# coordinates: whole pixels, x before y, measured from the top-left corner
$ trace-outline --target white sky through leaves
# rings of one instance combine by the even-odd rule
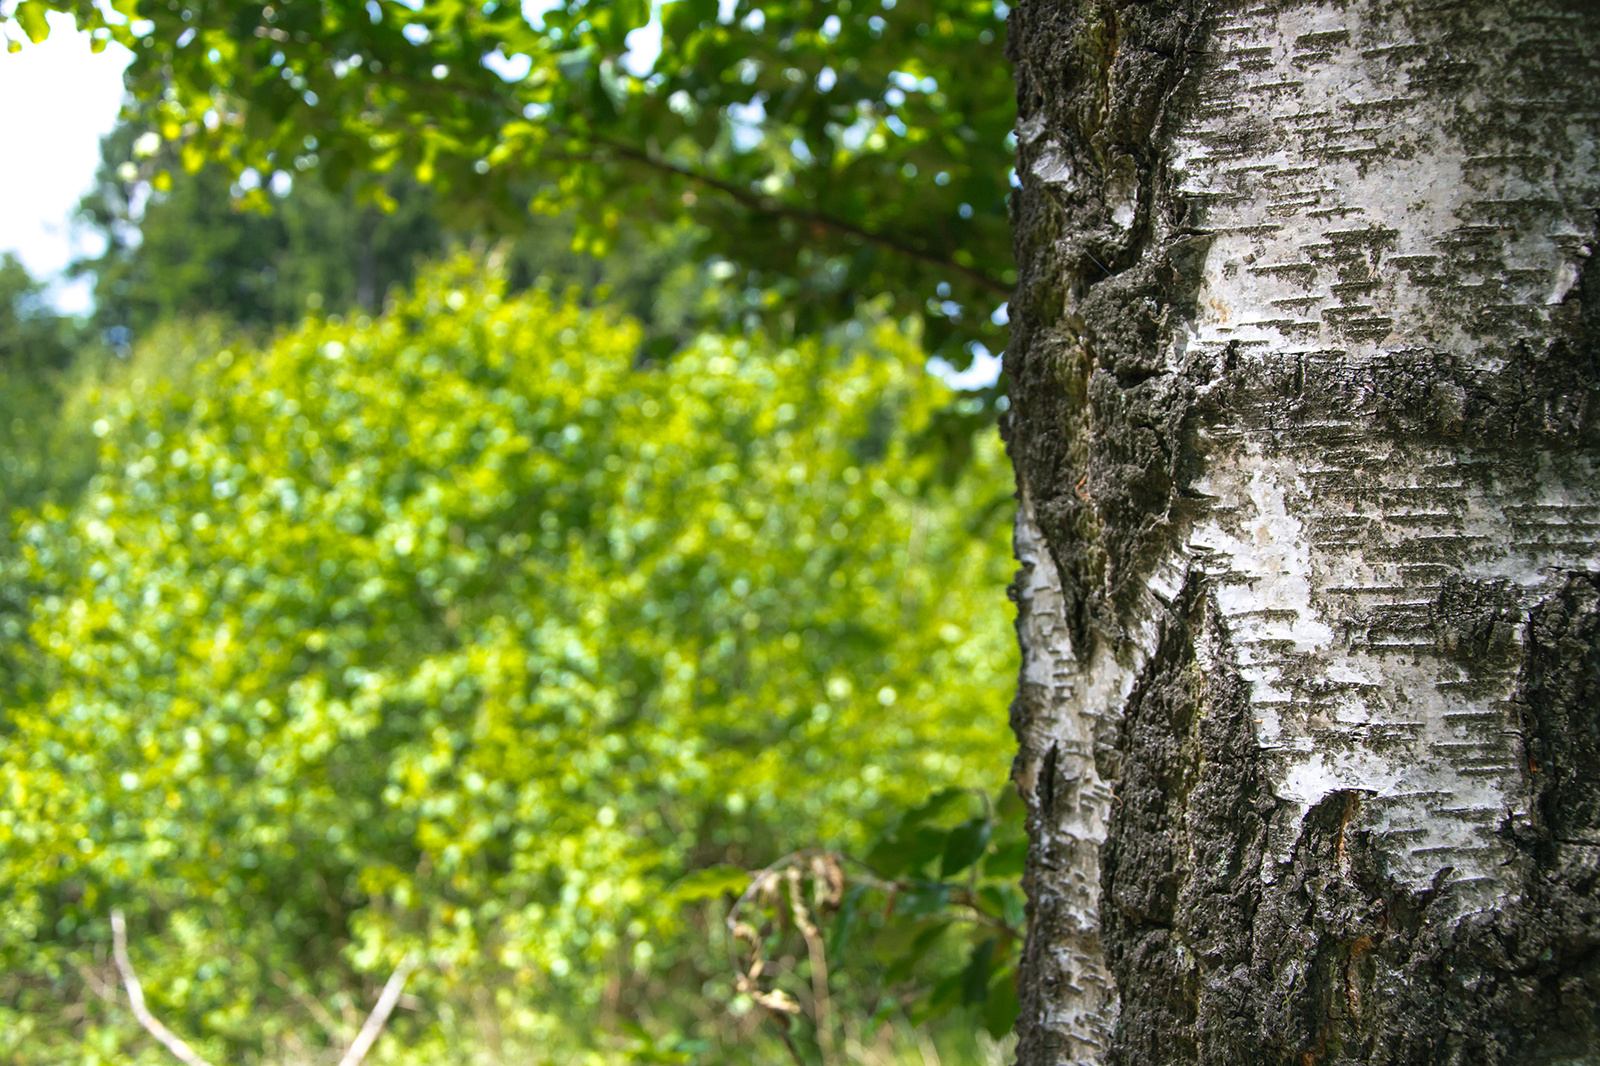
[[[113,127],[122,97],[121,73],[131,56],[125,49],[113,44],[97,55],[90,52],[88,36],[76,32],[70,19],[51,14],[52,35],[40,45],[25,44],[19,53],[0,52],[0,127],[0,252],[13,251],[37,277],[55,277],[75,254],[97,250],[75,242],[70,221],[78,201],[92,183],[99,156],[99,139]],[[56,305],[67,312],[85,312],[91,304],[88,283],[84,281],[69,285],[58,283],[51,292]]]

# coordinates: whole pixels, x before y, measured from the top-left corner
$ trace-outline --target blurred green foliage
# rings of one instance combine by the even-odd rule
[[[0,254],[0,366],[9,371],[50,371],[63,369],[71,363],[77,342],[75,323],[51,309],[44,297],[44,284],[33,278],[22,263],[11,253]]]
[[[22,0],[7,31],[14,44],[47,32],[45,9],[70,12],[98,43],[115,39],[134,50],[128,84],[190,172],[213,160],[259,186],[245,195],[263,202],[274,174],[315,176],[337,189],[354,186],[371,202],[390,203],[392,174],[436,188],[441,207],[507,235],[522,225],[529,207],[550,214],[578,213],[578,248],[601,254],[628,221],[647,227],[691,223],[692,259],[733,263],[752,288],[776,294],[768,313],[788,315],[802,335],[848,320],[862,304],[887,295],[897,318],[913,312],[926,318],[925,349],[963,367],[978,344],[998,353],[1004,342],[1002,306],[1015,279],[1007,213],[1015,100],[1003,49],[1006,5],[998,0],[621,0],[559,0],[523,5],[492,0],[171,0]],[[158,191],[173,178],[165,170],[153,176]]]
[[[258,341],[312,313],[378,312],[392,289],[410,286],[420,265],[464,247],[495,248],[514,292],[538,283],[562,290],[575,286],[583,303],[621,309],[642,326],[641,359],[665,360],[706,331],[729,333],[760,329],[788,343],[800,339],[796,318],[775,292],[758,288],[727,259],[697,260],[698,226],[687,220],[621,230],[604,257],[573,248],[581,221],[575,213],[530,216],[507,237],[495,235],[453,213],[465,228],[452,228],[440,220],[453,215],[430,188],[395,174],[384,184],[390,211],[359,201],[350,188],[333,194],[310,177],[247,190],[215,163],[190,174],[177,166],[178,149],[159,140],[144,108],[126,116],[102,142],[102,160],[95,187],[80,203],[79,222],[105,243],[103,253],[74,264],[75,272],[94,276],[95,309],[90,324],[120,352],[164,323],[199,316],[218,316]],[[165,189],[154,188],[153,179],[163,173]]]
[[[108,245],[96,261],[96,330],[125,360],[42,308],[27,275],[0,269],[7,509],[19,505],[0,590],[0,1062],[166,1061],[123,1009],[105,953],[111,906],[130,911],[134,954],[158,1014],[219,1061],[332,1062],[403,953],[426,959],[376,1059],[391,1062],[861,1062],[971,1060],[1009,1023],[1020,908],[1016,803],[971,790],[1001,780],[1014,652],[1000,589],[1009,573],[1010,482],[985,395],[959,397],[921,374],[929,352],[962,366],[979,346],[1000,349],[1010,268],[1006,204],[1013,89],[1001,53],[1005,5],[982,0],[619,3],[307,2],[22,0],[4,32],[39,40],[48,6],[134,48],[131,102],[83,212]],[[469,244],[492,268],[458,260],[404,293],[425,256]]]
[[[55,312],[44,300],[44,288],[11,253],[0,256],[0,546],[5,544],[6,514],[14,508],[34,503],[60,482],[72,480],[52,458],[57,446],[56,415],[63,399],[63,377],[82,341],[77,323]]]
[[[119,123],[101,142],[101,162],[93,189],[80,203],[79,222],[105,243],[103,253],[75,264],[76,271],[94,276],[94,324],[122,349],[162,323],[186,316],[225,315],[233,324],[262,336],[314,312],[377,311],[391,286],[411,284],[418,260],[440,256],[449,247],[430,198],[397,181],[390,184],[399,194],[392,212],[357,203],[351,193],[334,194],[313,181],[281,182],[278,191],[256,189],[249,208],[243,203],[247,193],[222,167],[206,167],[191,175],[177,168],[176,149],[163,146],[142,115],[136,112]],[[163,167],[177,170],[165,191],[154,189],[150,180]]]
[[[98,446],[97,473],[75,502],[48,505],[17,529],[20,551],[6,564],[5,587],[27,592],[27,610],[0,615],[8,679],[0,732],[0,1062],[163,1061],[123,1010],[94,995],[115,983],[106,961],[107,914],[114,904],[129,911],[135,958],[157,1014],[219,1061],[322,1061],[375,998],[376,988],[408,949],[427,960],[381,1048],[381,1061],[771,1061],[786,1053],[755,1012],[741,1015],[716,903],[686,909],[674,889],[697,870],[758,866],[813,843],[854,853],[885,832],[893,843],[872,857],[883,877],[922,884],[977,870],[949,858],[969,817],[943,828],[934,865],[896,815],[933,790],[999,781],[1007,759],[1004,702],[1016,660],[1001,588],[1008,577],[1011,477],[997,440],[981,438],[971,461],[950,477],[914,445],[952,396],[919,369],[923,358],[911,327],[868,309],[837,333],[844,344],[705,337],[664,366],[640,368],[637,325],[537,288],[512,296],[497,271],[461,259],[430,274],[382,316],[314,319],[255,351],[203,327],[158,331],[128,362],[84,381],[81,425]],[[936,990],[976,965],[970,950],[933,947],[894,982]]]

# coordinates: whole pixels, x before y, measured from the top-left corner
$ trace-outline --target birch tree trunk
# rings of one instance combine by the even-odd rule
[[[1600,1052],[1600,269],[1590,269],[1600,205],[1600,4],[1592,0],[1025,0],[1010,18],[1019,89],[1017,250],[1022,279],[1012,307],[1010,446],[1021,490],[1016,595],[1025,667],[1012,715],[1021,744],[1014,775],[1030,805],[1032,922],[1022,978],[1021,1064],[1598,1063]]]

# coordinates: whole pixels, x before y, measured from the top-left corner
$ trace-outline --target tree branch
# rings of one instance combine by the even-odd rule
[[[127,952],[125,919],[122,911],[118,908],[111,911],[114,960],[123,980],[135,1017],[146,1030],[186,1066],[209,1066],[211,1065],[151,1014],[146,1005],[141,984],[133,968]],[[359,1066],[382,1030],[402,994],[406,981],[417,965],[416,955],[408,953],[386,983],[374,1008],[340,1061],[339,1066]],[[318,1017],[331,1022],[324,1009]],[[85,979],[89,980],[88,972],[84,971]]]
[[[80,962],[75,962],[74,966],[84,981],[87,987],[98,997],[108,1003],[120,1006],[120,1002],[115,993],[115,985],[105,982],[92,969]]]
[[[806,943],[811,967],[813,1016],[823,1066],[832,1066],[836,1059],[836,1042],[832,1026],[828,971],[825,947],[818,929],[805,905],[801,888],[802,872],[798,867],[789,867],[785,879],[789,887],[791,914]]]
[[[748,209],[776,217],[787,218],[871,243],[912,259],[954,272],[981,288],[1009,299],[1013,287],[976,269],[962,265],[948,258],[916,247],[899,239],[817,211],[798,208],[754,193],[738,185],[669,161],[650,151],[606,137],[578,133],[552,121],[546,127],[564,136],[581,138],[656,170],[675,175],[722,193]],[[406,83],[419,90],[432,91],[436,86],[392,72],[388,81]],[[481,92],[469,94],[492,107],[504,101]],[[580,156],[566,161],[593,162],[590,158]]]
[[[111,918],[113,937],[113,953],[116,965],[122,977],[135,1017],[148,1032],[187,1066],[211,1066],[208,1062],[197,1054],[183,1041],[150,1014],[145,1003],[142,987],[131,965],[126,946],[126,927],[123,912],[119,909],[112,909]]]
[[[872,243],[913,259],[956,272],[981,288],[1009,297],[1012,291],[1010,286],[975,269],[961,265],[947,258],[925,251],[889,235],[878,233],[830,215],[791,206],[753,193],[737,185],[671,162],[647,151],[602,137],[593,142],[632,160],[716,190],[749,209],[777,217],[788,218]]]
[[[381,1032],[389,1016],[400,997],[409,976],[416,966],[415,955],[407,954],[386,983],[376,1005],[340,1062],[339,1066],[359,1066],[366,1054]]]

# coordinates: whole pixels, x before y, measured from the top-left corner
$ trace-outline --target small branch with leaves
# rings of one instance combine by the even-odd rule
[[[973,813],[975,794],[951,790],[907,813],[860,861],[823,849],[798,850],[753,873],[705,871],[684,883],[688,899],[717,896],[719,884],[740,892],[725,917],[735,990],[765,1011],[795,1062],[837,1063],[840,1045],[838,995],[846,990],[892,1008],[908,1008],[913,1020],[971,1007],[994,1036],[1007,1032],[1015,1016],[1014,968],[1023,938],[1023,898],[1017,879],[1026,842],[1014,793]],[[816,1044],[810,1056],[801,1055],[792,1026],[795,1018],[810,1020]],[[862,987],[859,979],[867,973],[875,987]]]
[[[111,912],[114,960],[135,1018],[146,1031],[186,1066],[212,1066],[206,1060],[151,1013],[145,1000],[143,986],[132,964],[127,948],[127,932],[124,913],[118,908]],[[387,981],[376,1004],[340,1060],[339,1066],[359,1066],[381,1033],[402,994],[407,980],[418,964],[415,954],[407,954]],[[111,990],[96,982],[95,991],[109,1000]]]

